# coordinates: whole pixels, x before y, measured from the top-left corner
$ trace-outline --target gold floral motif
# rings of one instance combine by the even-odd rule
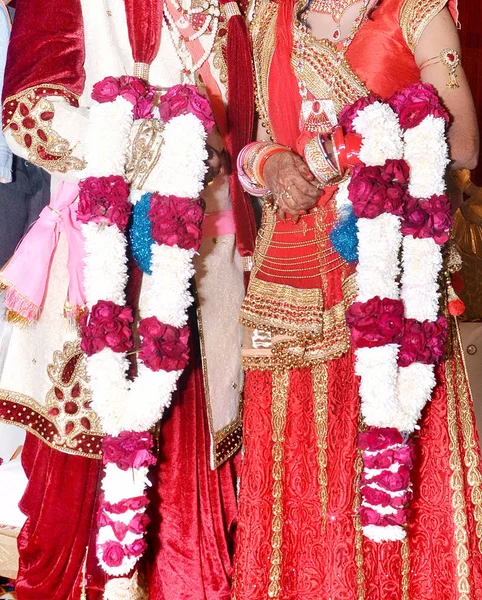
[[[355,534],[355,557],[357,588],[357,600],[365,600],[366,595],[364,561],[363,544],[363,533],[359,511],[361,504],[361,493],[359,485],[363,469],[363,462],[360,450],[358,450],[355,462],[354,496],[353,507],[353,514]]]
[[[405,41],[412,52],[415,52],[416,47],[426,27],[432,20],[444,7],[447,3],[447,0],[405,0],[400,12],[400,24]]]
[[[273,510],[272,526],[270,568],[270,581],[268,589],[268,598],[275,598],[279,597],[282,565],[283,514],[283,468],[284,440],[290,374],[288,370],[275,370],[272,375],[272,420],[273,438],[272,456],[274,461],[272,474],[273,482]]]
[[[467,480],[471,490],[471,500],[473,507],[473,512],[476,524],[476,534],[479,541],[478,546],[482,554],[482,475],[480,467],[480,459],[479,448],[476,441],[476,436],[473,419],[471,395],[460,336],[460,331],[457,323],[456,325],[456,338],[454,346],[454,358],[456,365],[456,373],[455,386],[457,390],[460,415],[460,420],[464,446],[464,462],[467,469]]]
[[[409,592],[410,578],[410,555],[408,538],[406,536],[401,542],[401,557],[402,561],[401,576],[401,582],[402,600],[410,600]]]
[[[468,557],[468,542],[466,506],[464,492],[464,480],[459,442],[459,435],[457,418],[456,393],[454,386],[453,371],[453,361],[449,358],[445,363],[445,371],[447,387],[447,403],[450,458],[449,463],[452,473],[450,482],[453,493],[452,500],[454,524],[455,551],[457,560],[457,574],[458,600],[469,600],[471,595],[470,591]]]
[[[103,434],[99,419],[90,407],[91,395],[87,381],[85,358],[77,341],[64,344],[63,351],[55,351],[52,364],[46,369],[53,385],[47,394],[45,407],[41,405],[35,400],[25,395],[7,390],[0,390],[0,420],[18,426],[35,435],[50,447],[67,453],[94,459],[101,459],[100,445]]]
[[[159,159],[162,147],[164,143],[163,132],[165,127],[163,122],[158,119],[145,119],[141,122],[131,147],[131,152],[126,169],[126,175],[128,180],[133,187],[137,189],[143,189],[145,183],[157,163]]]
[[[5,100],[3,111],[4,130],[9,132],[13,137],[28,153],[28,160],[38,166],[50,171],[64,173],[68,171],[84,169],[86,165],[84,160],[73,155],[75,148],[71,148],[69,141],[62,137],[54,130],[52,125],[55,112],[55,106],[50,97],[62,97],[72,105],[77,105],[78,97],[65,88],[49,84],[47,87],[39,86],[28,88],[20,93]]]
[[[53,386],[46,395],[46,409],[57,428],[58,433],[54,436],[53,444],[60,448],[64,447],[70,450],[74,450],[80,445],[76,438],[80,434],[102,433],[100,420],[91,407],[92,394],[89,388],[86,368],[85,357],[80,348],[80,342],[66,342],[62,351],[55,351],[53,358],[53,362],[48,366],[47,371]]]
[[[270,67],[275,47],[275,39],[276,25],[278,10],[278,4],[270,0],[257,3],[256,10],[251,26],[251,34],[253,45],[253,54],[256,88],[256,106],[258,114],[262,124],[270,134],[268,105],[269,107],[269,93],[268,84]]]
[[[336,47],[327,39],[319,40],[310,34],[303,32],[300,28],[295,26],[294,31],[294,45],[304,43],[305,50],[302,70],[297,69],[300,80],[304,82],[310,92],[318,99],[332,98],[337,115],[345,107],[360,98],[368,94],[368,89],[353,71],[346,57],[339,63]],[[297,66],[298,59],[293,51],[291,62],[293,69]]]
[[[221,27],[218,29],[212,52],[213,60],[213,67],[219,72],[219,81],[226,86],[228,82],[228,72],[226,60],[226,53],[227,35],[221,36],[219,32],[223,29],[227,29],[228,25],[226,21],[225,28]]]
[[[314,404],[314,418],[317,435],[317,441],[318,477],[322,518],[325,527],[328,501],[327,450],[328,418],[328,368],[326,363],[320,363],[313,368],[312,373],[312,381]]]

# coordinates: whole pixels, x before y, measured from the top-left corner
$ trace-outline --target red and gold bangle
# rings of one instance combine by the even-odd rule
[[[261,182],[264,186],[266,185],[263,176],[263,172],[265,165],[269,158],[280,152],[286,152],[290,149],[281,145],[275,144],[271,144],[263,149],[257,157],[254,164],[254,173],[257,180]]]

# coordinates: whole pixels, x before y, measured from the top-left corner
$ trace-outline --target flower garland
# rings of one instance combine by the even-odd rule
[[[207,135],[214,125],[208,101],[192,86],[175,86],[159,98],[159,106],[154,105],[155,89],[136,78],[124,76],[119,78],[108,77],[94,85],[92,96],[96,103],[91,107],[86,153],[88,167],[79,187],[78,218],[81,222],[85,243],[85,267],[84,272],[86,303],[90,312],[81,319],[81,348],[85,353],[92,394],[92,408],[100,418],[106,435],[102,446],[105,469],[101,485],[103,492],[98,517],[97,557],[104,571],[113,577],[130,574],[146,547],[144,536],[149,519],[145,512],[147,504],[148,468],[156,461],[152,453],[153,439],[148,431],[161,417],[164,409],[169,405],[178,380],[189,359],[187,311],[193,299],[189,292],[190,281],[194,273],[192,261],[200,246],[204,207],[199,195],[204,186]],[[134,350],[132,327],[134,320],[132,309],[126,305],[125,289],[127,281],[127,240],[125,234],[135,200],[146,193],[150,193],[149,219],[151,224],[149,243],[150,269],[144,279],[139,308],[138,334],[140,338],[138,374],[132,382],[128,378],[128,353]],[[125,173],[134,119],[157,118],[164,122],[162,154],[149,181],[155,181],[156,189],[130,190]]]
[[[416,84],[396,94],[387,102],[382,102],[373,94],[358,101],[340,113],[340,122],[346,131],[357,132],[362,138],[360,162],[352,169],[350,182],[340,187],[337,200],[338,210],[342,214],[351,203],[357,221],[358,259],[356,274],[358,289],[357,300],[346,313],[356,357],[355,371],[360,378],[361,410],[367,429],[358,436],[363,460],[360,515],[364,534],[375,541],[398,540],[405,538],[409,502],[412,495],[410,472],[413,465],[413,447],[410,438],[435,385],[434,365],[443,357],[448,322],[440,314],[440,295],[438,281],[442,268],[442,247],[448,240],[452,221],[449,202],[444,195],[444,174],[449,161],[445,134],[448,117],[431,85]]]

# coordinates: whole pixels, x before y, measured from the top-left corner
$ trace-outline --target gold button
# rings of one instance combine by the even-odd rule
[[[477,346],[473,344],[469,344],[467,348],[467,353],[470,355],[475,355],[477,352]]]

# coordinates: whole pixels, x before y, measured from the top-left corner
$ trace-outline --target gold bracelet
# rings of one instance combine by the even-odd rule
[[[427,59],[420,66],[420,71],[429,66],[441,63],[448,69],[449,75],[449,79],[447,85],[448,88],[452,89],[456,89],[460,87],[457,79],[456,70],[460,63],[460,58],[458,52],[454,49],[446,48],[442,50],[438,56]]]
[[[324,186],[340,177],[340,173],[328,157],[321,138],[317,135],[306,143],[304,151],[305,159],[310,170],[319,182]]]

